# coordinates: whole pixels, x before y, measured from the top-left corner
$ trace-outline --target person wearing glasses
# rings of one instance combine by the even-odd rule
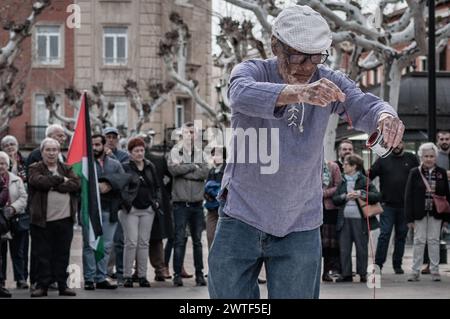
[[[228,95],[232,112],[232,130],[230,150],[218,199],[223,207],[220,211],[219,220],[209,256],[208,290],[211,298],[243,299],[260,297],[257,281],[261,266],[266,265],[268,298],[318,298],[321,272],[321,248],[320,227],[322,223],[322,165],[324,157],[323,142],[329,118],[332,113],[350,117],[356,129],[369,133],[380,129],[388,146],[397,146],[402,139],[404,126],[391,106],[374,95],[362,92],[357,85],[342,73],[331,69],[325,65],[332,40],[328,23],[320,14],[307,6],[293,5],[282,10],[272,24],[271,47],[275,57],[264,60],[247,60],[235,66],[230,76]],[[273,169],[267,165],[267,156],[254,154],[259,149],[266,144],[268,153],[277,154],[279,165]],[[253,140],[247,143],[248,138],[242,138],[242,131]]]

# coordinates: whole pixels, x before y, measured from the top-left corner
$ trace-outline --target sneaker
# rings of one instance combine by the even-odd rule
[[[12,295],[11,294],[6,288],[2,287],[0,287],[0,298],[11,298]]]
[[[173,279],[173,282],[174,286],[179,286],[177,287],[183,286],[183,282],[181,276],[177,275],[179,276],[175,275]]]
[[[196,280],[196,286],[206,286],[207,284],[205,279],[203,275],[202,276],[196,277],[195,282]]]
[[[21,280],[17,281],[16,285],[17,289],[28,289],[29,287],[26,281],[24,280]]]
[[[415,282],[420,281],[420,274],[416,273],[411,273],[413,274],[410,274],[408,278],[408,282]]]
[[[36,298],[42,297],[46,297],[47,295],[47,289],[39,288],[35,289],[31,294],[32,299],[33,298],[38,297]]]
[[[123,285],[123,287],[128,288],[133,288],[133,279],[131,278],[124,278]]]
[[[404,270],[400,267],[398,268],[394,268],[394,273],[397,274],[404,274]]]
[[[149,281],[144,277],[145,278],[139,278],[139,286],[144,288],[148,288],[152,286],[151,285]]]
[[[76,296],[76,292],[73,290],[67,287],[66,287],[63,289],[59,290],[59,296],[68,296],[72,297]]]
[[[331,274],[325,273],[322,276],[322,281],[325,282],[333,282],[333,280],[331,276],[329,275]]]
[[[436,274],[431,274],[431,277],[432,281],[439,282],[441,281],[441,277],[439,273],[434,273]]]
[[[88,281],[87,280],[84,284],[84,289],[87,290],[95,290],[95,287],[94,282]]]
[[[367,281],[367,276],[365,275],[360,275],[360,282],[362,283],[366,283]]]
[[[110,290],[117,289],[118,287],[117,285],[113,284],[112,284],[106,280],[104,280],[104,281],[96,283],[96,289],[101,289]]]

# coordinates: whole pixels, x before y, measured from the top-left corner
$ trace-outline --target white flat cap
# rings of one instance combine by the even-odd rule
[[[303,6],[295,5],[282,10],[272,23],[272,34],[285,44],[303,53],[312,54],[320,53],[326,50],[330,47],[332,40],[331,32],[328,24],[324,18],[319,13],[308,6]]]

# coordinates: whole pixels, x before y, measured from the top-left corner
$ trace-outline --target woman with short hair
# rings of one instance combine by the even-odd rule
[[[341,271],[341,275],[335,282],[352,282],[352,247],[354,242],[356,249],[357,272],[360,277],[360,282],[367,282],[368,250],[368,245],[369,237],[366,219],[358,199],[368,202],[370,205],[378,203],[381,199],[381,195],[373,184],[369,182],[368,192],[366,191],[367,187],[367,177],[362,173],[363,167],[363,161],[361,157],[354,154],[345,156],[343,164],[344,175],[342,181],[338,187],[333,197],[333,202],[339,209],[336,229],[338,233],[340,253]],[[379,223],[375,215],[369,218],[370,229],[373,230],[379,227]]]
[[[149,242],[155,214],[158,213],[161,200],[160,186],[157,181],[156,172],[152,163],[144,158],[145,152],[145,143],[141,137],[130,138],[128,145],[128,150],[130,155],[130,159],[129,163],[123,165],[125,172],[133,176],[133,180],[137,187],[133,187],[134,191],[130,188],[130,195],[128,199],[124,204],[124,209],[119,212],[119,219],[123,229],[125,246],[124,247],[124,287],[129,288],[133,287],[132,273],[134,260],[136,260],[137,273],[140,287],[150,287],[150,283],[147,279],[147,264],[149,256]]]
[[[3,212],[10,218],[12,238],[9,242],[10,251],[13,264],[14,278],[17,288],[22,289],[27,289],[28,265],[28,246],[29,242],[28,238],[29,234],[27,225],[26,229],[20,229],[20,219],[25,217],[28,196],[22,179],[8,170],[10,166],[10,156],[6,153],[0,150],[0,177],[5,185],[7,186],[7,201]],[[6,241],[2,247],[6,250]],[[6,251],[3,257],[6,261]]]
[[[421,163],[419,167],[414,168],[410,171],[405,191],[405,213],[407,218],[408,226],[414,230],[413,259],[412,271],[407,281],[420,281],[420,269],[423,263],[425,244],[427,244],[430,263],[430,267],[431,277],[433,281],[440,281],[439,266],[440,257],[439,244],[442,223],[446,228],[450,219],[450,214],[446,213],[438,213],[433,199],[433,195],[445,196],[450,203],[450,195],[447,175],[446,170],[436,165],[438,149],[433,143],[424,143],[419,148],[418,153]]]
[[[29,169],[30,208],[31,222],[31,238],[34,243],[33,246],[36,250],[37,262],[37,289],[31,293],[31,297],[40,297],[47,296],[48,287],[54,280],[58,282],[59,296],[76,296],[75,292],[67,287],[67,268],[69,264],[71,243],[73,236],[73,227],[77,211],[78,195],[81,183],[79,178],[70,167],[59,161],[60,147],[59,142],[51,138],[47,138],[42,141],[40,148],[42,156],[42,161],[32,164]]]

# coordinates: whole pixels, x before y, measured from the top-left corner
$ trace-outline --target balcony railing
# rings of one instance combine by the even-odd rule
[[[39,145],[41,142],[45,137],[45,131],[47,127],[46,125],[32,125],[26,124],[26,144]]]

